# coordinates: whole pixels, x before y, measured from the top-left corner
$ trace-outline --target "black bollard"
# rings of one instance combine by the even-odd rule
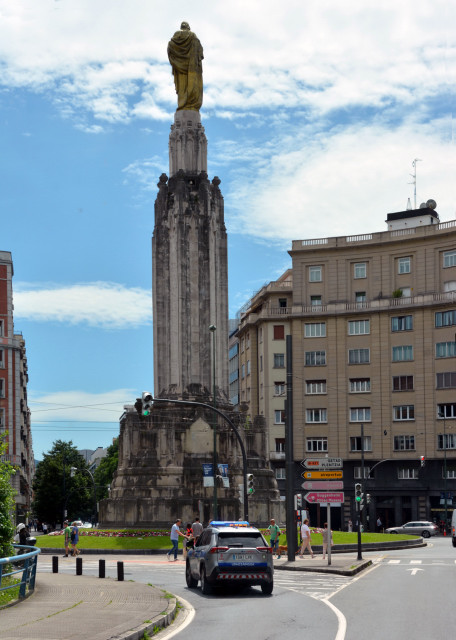
[[[52,556],[52,572],[54,573],[58,573],[58,557],[56,556]]]
[[[118,561],[117,564],[117,577],[118,581],[124,581],[124,563],[120,561]]]
[[[104,559],[100,559],[99,562],[99,578],[105,578],[105,561]]]
[[[76,560],[76,575],[82,575],[82,558],[77,557]]]

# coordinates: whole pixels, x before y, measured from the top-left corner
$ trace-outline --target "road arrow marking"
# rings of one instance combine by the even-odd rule
[[[411,569],[407,569],[409,572],[410,570],[412,577],[414,574],[415,576],[418,571],[424,571],[423,569],[419,568],[415,568]]]

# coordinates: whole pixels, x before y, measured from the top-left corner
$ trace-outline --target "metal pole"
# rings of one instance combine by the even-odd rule
[[[213,502],[213,519],[218,520],[217,482],[217,415],[214,410],[213,423],[213,477],[214,481]],[[212,334],[212,363],[213,385],[213,407],[216,408],[216,343],[215,339],[216,333],[216,325],[210,325],[209,329]]]
[[[292,385],[292,336],[287,334],[286,339],[287,394],[285,418],[285,435],[286,489],[286,520],[287,542],[287,553],[288,561],[294,561],[297,547],[297,536],[294,509],[294,464],[293,457],[293,408]]]
[[[446,429],[446,425],[445,406],[443,411],[444,425],[444,531],[446,536],[448,518],[447,501],[447,450]]]
[[[361,517],[362,511],[360,507],[360,503],[356,502],[356,506],[358,517],[357,516],[358,525],[357,546],[358,554],[357,559],[362,560],[361,530]],[[364,426],[365,425],[361,424],[361,476],[362,474],[361,483],[361,492],[364,493]]]
[[[243,467],[244,485],[243,489],[244,503],[244,519],[248,522],[248,504],[247,481],[247,458],[244,444],[239,433],[239,432],[231,420],[221,410],[206,403],[192,401],[176,400],[164,398],[157,398],[153,397],[153,402],[192,406],[199,406],[208,409],[212,409],[226,421],[235,434],[240,446],[243,463]]]
[[[328,565],[331,565],[331,540],[332,536],[331,531],[331,506],[328,502],[327,509],[327,527],[328,531],[327,536],[327,547],[328,561]]]

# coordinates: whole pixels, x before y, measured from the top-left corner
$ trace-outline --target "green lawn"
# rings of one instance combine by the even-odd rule
[[[169,550],[172,546],[169,537],[169,531],[155,530],[153,536],[144,531],[145,538],[141,532],[135,532],[134,537],[116,537],[115,533],[121,533],[125,536],[129,536],[132,532],[128,530],[94,530],[92,535],[80,535],[78,549],[112,549],[125,550],[146,549]],[[363,533],[361,539],[363,543],[370,543],[413,539],[413,536],[373,533]],[[37,547],[64,549],[64,535],[48,536],[37,537]],[[357,544],[357,533],[353,533],[334,531],[333,536],[334,544]],[[322,535],[318,533],[312,533],[312,545],[322,545]],[[281,534],[280,539],[280,545],[286,545],[286,534]],[[262,530],[267,540],[269,540],[266,530]],[[181,539],[178,547],[183,545]]]
[[[18,586],[14,588],[8,589],[4,591],[0,591],[0,608],[6,605],[10,602],[17,599],[19,596],[19,584],[20,580],[15,577],[6,577],[2,579],[2,587],[6,587],[11,585],[18,584]]]

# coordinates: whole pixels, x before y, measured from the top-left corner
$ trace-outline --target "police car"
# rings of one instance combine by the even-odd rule
[[[232,585],[247,586],[260,585],[262,590],[263,594],[271,594],[273,590],[273,556],[270,548],[259,530],[245,521],[232,522],[228,521],[212,521],[195,542],[194,547],[188,549],[186,564],[186,580],[188,588],[196,588],[200,580],[203,594],[210,594],[214,586]]]

